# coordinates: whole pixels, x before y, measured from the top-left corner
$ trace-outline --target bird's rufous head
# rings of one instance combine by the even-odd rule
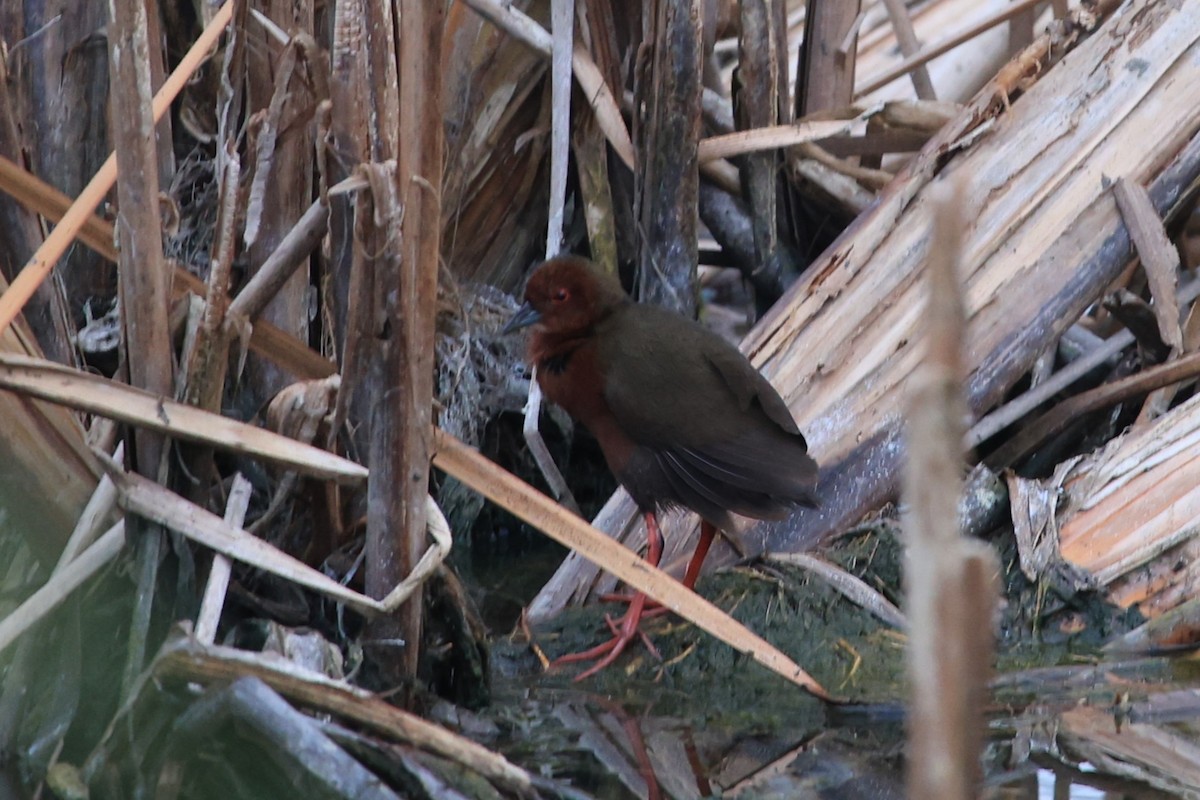
[[[525,302],[501,332],[508,333],[532,325],[547,333],[571,333],[585,331],[608,315],[614,308],[629,299],[616,279],[601,272],[592,262],[578,256],[559,256],[545,262],[536,268],[528,280],[524,295]]]

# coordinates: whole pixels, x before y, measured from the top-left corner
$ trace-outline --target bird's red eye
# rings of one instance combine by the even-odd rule
[[[569,297],[569,293],[567,289],[563,288],[559,288],[553,293],[552,298],[553,302],[560,303],[565,302]]]

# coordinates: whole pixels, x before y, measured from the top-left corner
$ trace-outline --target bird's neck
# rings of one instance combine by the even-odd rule
[[[555,374],[563,372],[573,353],[592,338],[592,329],[585,330],[567,333],[559,332],[538,332],[533,336],[530,345],[530,361],[537,366],[539,372]]]

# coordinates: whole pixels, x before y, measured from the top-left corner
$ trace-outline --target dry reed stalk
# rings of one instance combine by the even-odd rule
[[[154,662],[153,675],[158,679],[225,683],[249,675],[258,677],[285,697],[316,710],[348,719],[379,735],[392,737],[458,762],[521,797],[533,797],[532,782],[528,773],[478,744],[398,708],[367,692],[275,659],[267,660],[262,655],[220,646],[201,647],[182,637],[164,647]]]
[[[163,258],[161,221],[158,204],[159,188],[155,126],[157,120],[152,112],[147,16],[144,5],[112,1],[109,5],[111,23],[108,34],[112,113],[117,171],[122,175],[118,184],[120,253],[119,282],[125,361],[131,385],[161,396],[170,396],[173,386],[173,362],[167,316],[171,277]],[[130,462],[142,475],[159,477],[166,443],[160,436],[146,433],[135,436]]]
[[[317,126],[313,122],[321,102],[328,100],[328,63],[315,38],[315,0],[266,0],[250,11],[264,24],[247,26],[245,64],[247,128],[254,138],[254,148],[246,153],[243,171],[252,174],[251,188],[245,200],[245,223],[241,232],[250,281],[266,268],[299,226],[314,195],[314,148]],[[275,287],[260,319],[273,323],[302,342],[309,342],[310,326],[310,278],[308,269],[289,270],[288,279]],[[275,395],[294,378],[271,359],[264,360],[256,356],[246,360],[243,381],[258,402]],[[316,244],[300,257],[305,262]],[[273,30],[276,19],[283,30]]]
[[[169,528],[199,544],[225,556],[273,574],[349,606],[371,619],[386,617],[407,602],[444,560],[450,549],[451,537],[449,528],[433,500],[426,495],[423,501],[433,543],[427,547],[411,573],[404,576],[378,599],[357,592],[251,534],[155,483],[133,473],[127,473],[111,463],[106,463],[110,476],[118,488],[120,504],[126,511]]]
[[[194,629],[196,640],[204,644],[213,644],[232,571],[232,562],[226,555],[214,553],[208,577]],[[241,529],[252,493],[252,486],[239,471],[234,476],[228,497],[224,519],[232,527]]]
[[[41,359],[0,354],[0,387],[33,397],[153,430],[169,436],[259,457],[305,474],[347,483],[359,483],[368,477],[366,468],[329,452],[232,419],[157,396],[118,382]]]
[[[920,43],[916,36],[908,10],[902,0],[883,0],[902,54],[906,57],[914,56],[920,49]],[[914,67],[910,74],[914,90],[918,98],[925,100],[936,100],[936,94],[926,65],[922,64]]]
[[[468,486],[617,577],[634,589],[643,592],[705,631],[819,698],[832,699],[822,686],[785,655],[710,603],[658,569],[652,567],[636,554],[594,528],[511,474],[504,471],[475,451],[440,431],[436,431],[436,465]]]
[[[643,12],[643,44],[634,82],[635,108],[639,109],[639,124],[635,125],[638,168],[635,172],[635,212],[638,228],[639,298],[693,316],[696,310],[697,217],[699,183],[697,150],[701,129],[702,40],[700,26],[699,0],[657,0]]]
[[[838,108],[849,105],[854,91],[854,83],[858,28],[861,21],[860,12],[861,0],[816,0],[808,3],[805,24],[804,42],[798,54],[797,81],[795,103],[796,117],[801,118],[817,111]]]
[[[173,356],[168,322],[169,280],[162,249],[162,232],[158,203],[159,191],[158,158],[151,90],[147,10],[145,4],[109,0],[108,46],[110,82],[110,110],[117,170],[121,176],[117,186],[120,247],[118,276],[121,322],[121,348],[130,385],[161,397],[169,396],[173,388]],[[162,531],[150,526],[134,526],[137,586],[128,642],[128,659],[122,693],[127,693],[143,666],[157,586],[158,568],[163,540]],[[131,444],[128,460],[140,474],[160,480],[166,480],[169,442],[155,431],[133,430],[128,433]]]
[[[1121,177],[1113,185],[1114,196],[1146,276],[1153,302],[1152,307],[1162,341],[1171,347],[1172,356],[1177,357],[1185,348],[1177,290],[1181,260],[1179,253],[1171,241],[1148,193],[1144,187]],[[1143,424],[1165,412],[1176,392],[1176,388],[1164,387],[1153,392],[1146,400],[1137,421]]]
[[[961,209],[963,190],[961,182],[937,205],[927,259],[928,300],[924,312],[925,357],[912,386],[906,430],[908,456],[904,479],[906,551],[905,580],[910,624],[908,658],[911,689],[907,764],[909,797],[919,800],[965,800],[977,796],[981,775],[980,761],[984,729],[982,712],[993,651],[992,616],[998,595],[999,563],[987,545],[961,537],[958,526],[958,505],[962,487],[962,446],[967,408],[963,391],[964,363],[962,350],[966,329],[965,305],[958,270],[966,221]]]
[[[879,110],[882,106],[875,106],[852,119],[834,121],[824,120],[802,121],[787,125],[770,125],[702,139],[699,143],[698,158],[702,162],[780,148],[789,147],[852,132],[863,127],[863,122]]]
[[[400,110],[395,181],[396,198],[400,202],[398,264],[384,258],[377,262],[377,287],[390,292],[382,308],[392,339],[381,352],[384,401],[372,420],[371,477],[368,484],[367,594],[379,598],[415,569],[425,549],[426,507],[432,446],[432,408],[442,191],[443,121],[440,65],[445,10],[437,4],[411,4],[404,7],[398,45],[400,87],[396,101]],[[422,596],[418,589],[398,611],[398,632],[409,644],[398,661],[400,675],[416,677],[421,640]],[[392,631],[391,620],[372,629],[378,632]]]
[[[546,239],[545,258],[549,259],[559,254],[562,247],[570,136],[571,56],[574,45],[574,0],[552,0],[553,40],[552,67],[552,100],[550,203]],[[579,514],[579,507],[538,428],[543,400],[535,366],[532,371],[527,400],[524,410],[523,435],[530,453],[554,496],[574,513]]]
[[[734,120],[739,131],[728,136],[749,137],[764,129],[785,128],[792,117],[787,75],[788,57],[785,45],[784,3],[745,0],[740,5],[738,86]],[[744,199],[749,210],[753,257],[746,267],[757,277],[756,286],[764,290],[760,299],[781,294],[785,279],[783,272],[795,272],[795,265],[783,266],[781,256],[787,250],[781,246],[779,221],[780,169],[783,154],[772,150],[747,155],[738,161],[742,188],[737,195]],[[711,139],[699,143],[697,156],[702,165],[709,159],[713,150],[720,150]],[[727,157],[732,153],[724,152],[720,156]]]

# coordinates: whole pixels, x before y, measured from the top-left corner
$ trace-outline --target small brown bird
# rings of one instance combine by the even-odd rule
[[[647,524],[648,561],[657,567],[663,546],[656,513],[672,507],[687,507],[702,517],[701,538],[685,572],[684,584],[692,589],[716,531],[733,532],[732,514],[776,520],[798,505],[815,506],[816,463],[808,456],[806,443],[783,399],[736,348],[696,322],[659,307],[635,304],[616,281],[584,258],[561,255],[538,266],[527,282],[523,305],[505,327],[505,333],[533,325],[528,354],[546,398],[562,408],[595,435],[611,471],[636,502]],[[614,639],[591,650],[558,659],[565,662],[604,657],[576,680],[592,675],[613,661],[637,633],[647,598],[635,593],[619,629],[613,622]]]

